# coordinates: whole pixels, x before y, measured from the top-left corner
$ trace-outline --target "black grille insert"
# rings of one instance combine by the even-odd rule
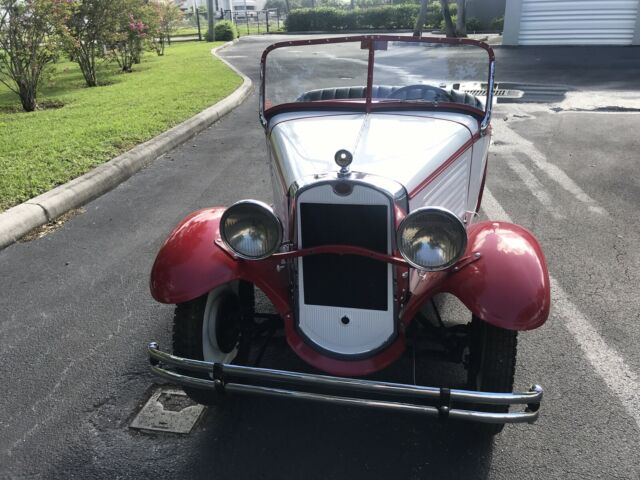
[[[332,306],[385,311],[388,307],[387,264],[370,258],[352,255],[325,254],[303,257],[304,293],[304,303],[308,305]],[[302,246],[306,248],[332,244],[349,245],[363,247],[382,253],[387,253],[388,221],[388,207],[381,205],[348,205],[304,203],[300,204]]]

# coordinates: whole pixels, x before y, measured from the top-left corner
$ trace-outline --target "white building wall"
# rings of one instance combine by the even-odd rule
[[[503,44],[508,45],[625,45],[640,44],[640,0],[508,0],[506,5]]]

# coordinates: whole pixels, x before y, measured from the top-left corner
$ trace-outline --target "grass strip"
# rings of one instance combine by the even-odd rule
[[[168,48],[162,58],[148,51],[139,65],[134,65],[134,73],[119,73],[116,64],[101,65],[102,81],[108,85],[87,89],[77,64],[61,61],[55,67],[55,73],[39,95],[38,100],[45,108],[31,113],[22,112],[17,97],[0,84],[0,210],[4,210],[85,173],[98,165],[151,138],[221,100],[241,85],[242,79],[210,53],[211,48],[223,43],[186,42],[175,44]]]

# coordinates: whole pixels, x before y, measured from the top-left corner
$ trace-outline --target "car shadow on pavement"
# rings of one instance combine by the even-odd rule
[[[468,424],[440,423],[436,420],[412,415],[308,404],[252,398],[244,399],[229,412],[210,411],[204,425],[206,432],[200,439],[200,451],[195,454],[188,473],[191,478],[237,479],[242,478],[281,479],[353,479],[486,478],[491,464],[493,444],[492,439],[476,434]]]
[[[235,397],[232,403],[222,408],[211,408],[199,427],[199,452],[195,453],[187,475],[193,478],[237,479],[242,478],[279,479],[355,479],[486,478],[491,464],[494,440],[479,432],[469,423],[446,421],[420,415],[261,397]],[[463,368],[431,361],[429,371],[420,375],[420,383],[426,379],[437,385],[444,377],[463,382]],[[407,360],[382,376],[386,380],[405,381],[400,371],[407,371]],[[278,368],[280,361],[273,362],[273,356],[267,359],[268,367]],[[290,367],[296,358],[279,358]]]

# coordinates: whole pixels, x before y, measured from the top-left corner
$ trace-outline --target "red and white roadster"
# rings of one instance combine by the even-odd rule
[[[155,342],[148,346],[154,374],[183,387],[196,402],[215,405],[233,393],[252,393],[419,413],[446,418],[479,422],[488,433],[499,433],[504,424],[536,421],[543,391],[537,384],[525,391],[512,393],[516,358],[516,332],[538,328],[547,320],[550,306],[549,277],[544,257],[536,238],[523,227],[499,221],[477,221],[487,169],[494,87],[494,53],[488,45],[474,40],[371,35],[364,36],[283,42],[268,46],[261,61],[260,118],[266,134],[273,191],[273,205],[249,199],[227,207],[211,207],[192,213],[177,226],[161,248],[151,273],[151,293],[157,301],[176,305],[172,355],[161,351]],[[366,376],[392,365],[403,356],[427,353],[436,349],[442,358],[463,364],[468,373],[466,389],[374,381]],[[307,373],[261,368],[251,359],[252,346],[276,331],[284,332],[288,346],[317,372]],[[458,298],[470,312],[464,323],[444,322],[435,309],[434,296],[445,292]],[[277,314],[255,312],[254,296],[256,286],[270,299]]]

